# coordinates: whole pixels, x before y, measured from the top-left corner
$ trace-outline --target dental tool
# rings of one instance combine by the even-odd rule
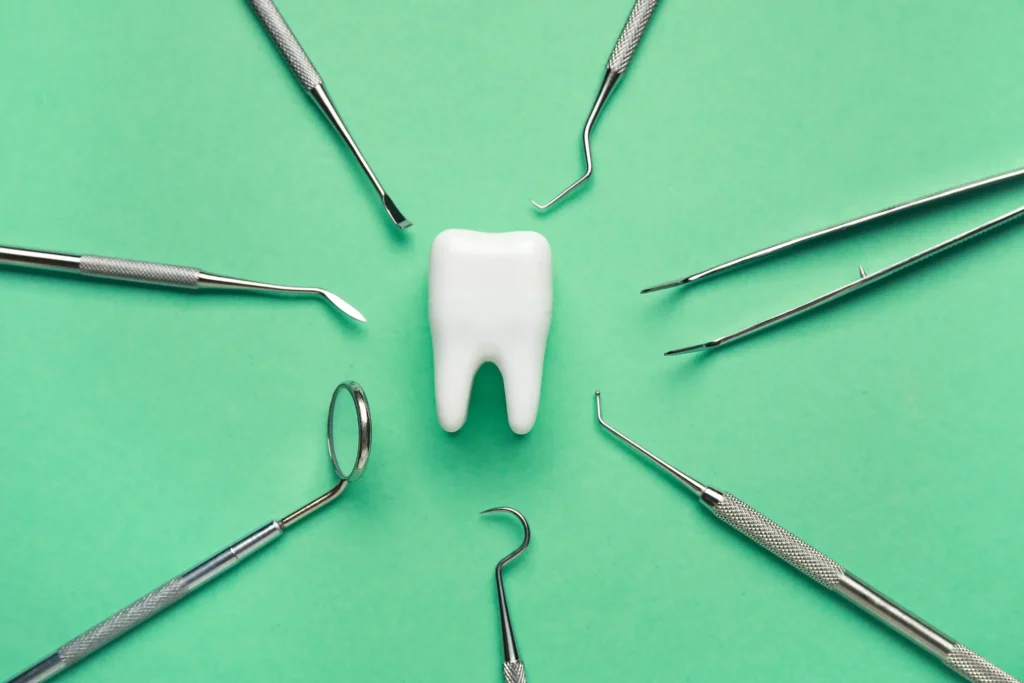
[[[351,319],[365,323],[366,319],[357,309],[335,294],[322,288],[285,286],[228,277],[206,273],[196,268],[89,255],[84,256],[0,246],[0,265],[11,265],[74,273],[89,277],[192,289],[210,289],[263,292],[290,295],[318,295]]]
[[[586,164],[586,169],[583,175],[547,203],[541,204],[531,200],[532,204],[540,211],[548,209],[578,187],[592,175],[593,165],[590,139],[592,130],[598,117],[619,80],[625,72],[630,62],[651,17],[658,0],[636,0],[631,12],[608,61],[604,78],[584,127],[582,140]]]
[[[838,593],[853,604],[893,629],[935,657],[952,670],[972,683],[1021,683],[979,655],[918,618],[859,579],[837,563],[730,494],[705,485],[671,465],[607,423],[602,416],[600,390],[595,395],[596,414],[599,425],[651,461],[679,482],[719,519],[828,590]]]
[[[1022,168],[972,182],[899,204],[801,236],[774,245],[687,276],[642,290],[643,294],[684,286],[699,282],[822,238],[912,210],[1024,177],[1024,168]],[[1024,205],[1016,209],[870,274],[859,268],[859,279],[835,289],[805,303],[727,335],[702,343],[670,350],[664,354],[670,356],[716,348],[738,340],[812,310],[844,296],[869,286],[935,255],[961,245],[973,238],[1005,225],[1024,216]]]
[[[508,609],[503,582],[503,571],[505,566],[521,554],[529,545],[531,536],[529,524],[523,514],[511,507],[498,507],[483,511],[481,515],[498,512],[506,512],[515,516],[523,526],[524,538],[520,546],[514,551],[502,559],[496,566],[495,573],[504,657],[503,671],[505,683],[526,683],[526,679],[523,662],[519,657]]]
[[[345,142],[377,192],[390,218],[397,227],[404,230],[413,225],[399,210],[378,179],[347,128],[330,97],[318,72],[272,0],[247,0],[286,62],[293,75]]]
[[[465,230],[445,230],[436,237],[431,247],[428,292],[428,314],[433,348],[436,410],[441,428],[454,433],[465,425],[474,378],[482,364],[493,362],[501,372],[504,384],[508,424],[515,434],[526,435],[535,425],[540,403],[544,360],[553,307],[552,258],[549,242],[537,232],[484,233]]]
[[[280,537],[285,531],[339,497],[363,473],[370,454],[372,429],[368,403],[364,392],[358,383],[349,381],[338,385],[332,396],[328,413],[327,435],[329,456],[338,481],[330,490],[282,518],[269,523],[159,587],[67,643],[38,663],[11,679],[7,683],[41,683],[62,672],[191,594],[207,583],[230,570]],[[346,473],[335,447],[335,422],[339,396],[345,393],[351,395],[356,415],[356,455],[351,467]]]

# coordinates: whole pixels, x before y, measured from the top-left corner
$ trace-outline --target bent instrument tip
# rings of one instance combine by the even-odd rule
[[[347,316],[361,323],[366,323],[367,321],[364,315],[357,309],[339,296],[327,290],[318,290],[322,297]]]
[[[412,224],[401,212],[397,207],[388,194],[382,194],[382,201],[385,209],[396,226],[403,230],[410,228]]]

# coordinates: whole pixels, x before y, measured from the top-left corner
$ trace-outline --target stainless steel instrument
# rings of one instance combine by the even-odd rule
[[[979,655],[915,616],[856,577],[840,565],[730,494],[705,485],[671,465],[610,425],[602,418],[600,392],[595,393],[597,419],[602,427],[668,473],[694,495],[719,519],[825,588],[841,595],[855,605],[887,625],[940,660],[945,665],[966,679],[975,683],[1021,683]]]
[[[521,554],[529,545],[531,536],[529,524],[523,514],[511,507],[498,507],[483,511],[481,515],[498,512],[506,512],[515,516],[522,525],[524,533],[524,539],[517,549],[505,557],[497,564],[495,572],[504,656],[503,674],[505,683],[527,683],[523,663],[519,656],[510,619],[505,593],[502,573],[505,566]]]
[[[330,403],[327,431],[329,453],[338,482],[328,491],[284,517],[269,523],[159,587],[72,640],[30,668],[10,679],[7,683],[40,683],[62,672],[191,594],[207,583],[230,570],[278,538],[288,529],[337,498],[362,474],[367,463],[371,445],[371,421],[368,403],[364,392],[358,384],[350,381],[340,384],[335,390]],[[339,395],[350,394],[356,413],[358,437],[354,465],[346,472],[339,460],[335,447],[335,421]]]
[[[84,256],[0,246],[0,265],[12,265],[76,273],[85,276],[191,289],[212,289],[261,292],[290,295],[317,295],[349,317],[360,322],[366,322],[365,318],[357,309],[337,295],[324,289],[311,287],[292,287],[216,275],[204,272],[196,268],[89,255]]]
[[[592,175],[593,165],[590,138],[593,127],[611,93],[628,66],[651,17],[658,0],[636,0],[631,12],[608,61],[604,78],[583,130],[583,148],[586,164],[585,174],[574,182],[550,201],[543,204],[530,200],[538,210],[546,210],[578,187]]]
[[[272,0],[248,0],[251,6],[284,59],[298,82],[310,96],[353,153],[363,171],[376,190],[389,216],[396,226],[403,230],[411,227],[412,223],[406,219],[384,189],[351,135],[326,90],[321,77]]]
[[[780,243],[687,276],[642,290],[644,294],[691,284],[701,281],[822,238],[915,209],[958,197],[970,192],[991,187],[1024,177],[1024,168],[1022,168],[972,182],[899,204],[801,236]],[[666,352],[669,356],[716,348],[738,340],[812,310],[844,296],[869,286],[935,255],[961,245],[972,239],[1024,216],[1024,205],[869,275],[860,267],[859,279],[824,294],[812,300],[735,332],[703,343],[682,347]]]

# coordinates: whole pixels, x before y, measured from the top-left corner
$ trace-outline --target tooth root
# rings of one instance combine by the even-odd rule
[[[496,363],[503,377],[509,426],[516,434],[525,435],[533,428],[538,413],[542,381],[543,347],[539,351],[540,358],[537,358],[537,350],[530,348],[520,348],[505,351]]]
[[[435,399],[439,423],[446,432],[456,432],[464,426],[467,418],[471,390],[475,375],[480,365],[476,355],[457,344],[446,346],[442,344],[435,344]]]

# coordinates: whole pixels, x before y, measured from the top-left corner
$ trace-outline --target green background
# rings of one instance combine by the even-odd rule
[[[592,391],[601,387],[612,423],[681,467],[739,496],[1006,670],[1024,675],[1021,517],[1024,470],[1021,227],[1007,228],[849,300],[711,355],[665,359],[661,351],[723,334],[869,272],[1024,202],[1022,184],[831,242],[687,291],[640,297],[640,288],[861,213],[1022,164],[1024,6],[1019,0],[665,1],[595,133],[597,175],[559,210],[538,216],[527,201],[547,199],[580,173],[579,133],[629,0],[482,2],[279,2],[382,181],[415,225],[406,236],[392,228],[350,156],[295,83],[243,0],[149,3],[39,0],[5,3],[0,29],[0,244],[188,264],[227,275],[332,288],[367,314],[368,326],[350,325],[317,301],[176,292],[3,270],[0,278],[0,675],[11,675],[117,609],[241,535],[305,502],[330,483],[322,427],[331,390],[343,378],[361,381],[371,400],[375,443],[366,476],[343,500],[289,533],[278,545],[64,676],[66,681],[499,681],[501,658],[491,569],[520,539],[513,520],[477,518],[483,507],[512,504],[529,516],[535,541],[506,577],[519,644],[531,681],[955,681],[933,660],[731,532],[594,425]],[[467,426],[452,437],[436,424],[426,297],[427,256],[432,238],[445,228],[541,231],[553,245],[556,299],[538,426],[523,439],[508,430],[499,373],[489,366],[477,377]]]

